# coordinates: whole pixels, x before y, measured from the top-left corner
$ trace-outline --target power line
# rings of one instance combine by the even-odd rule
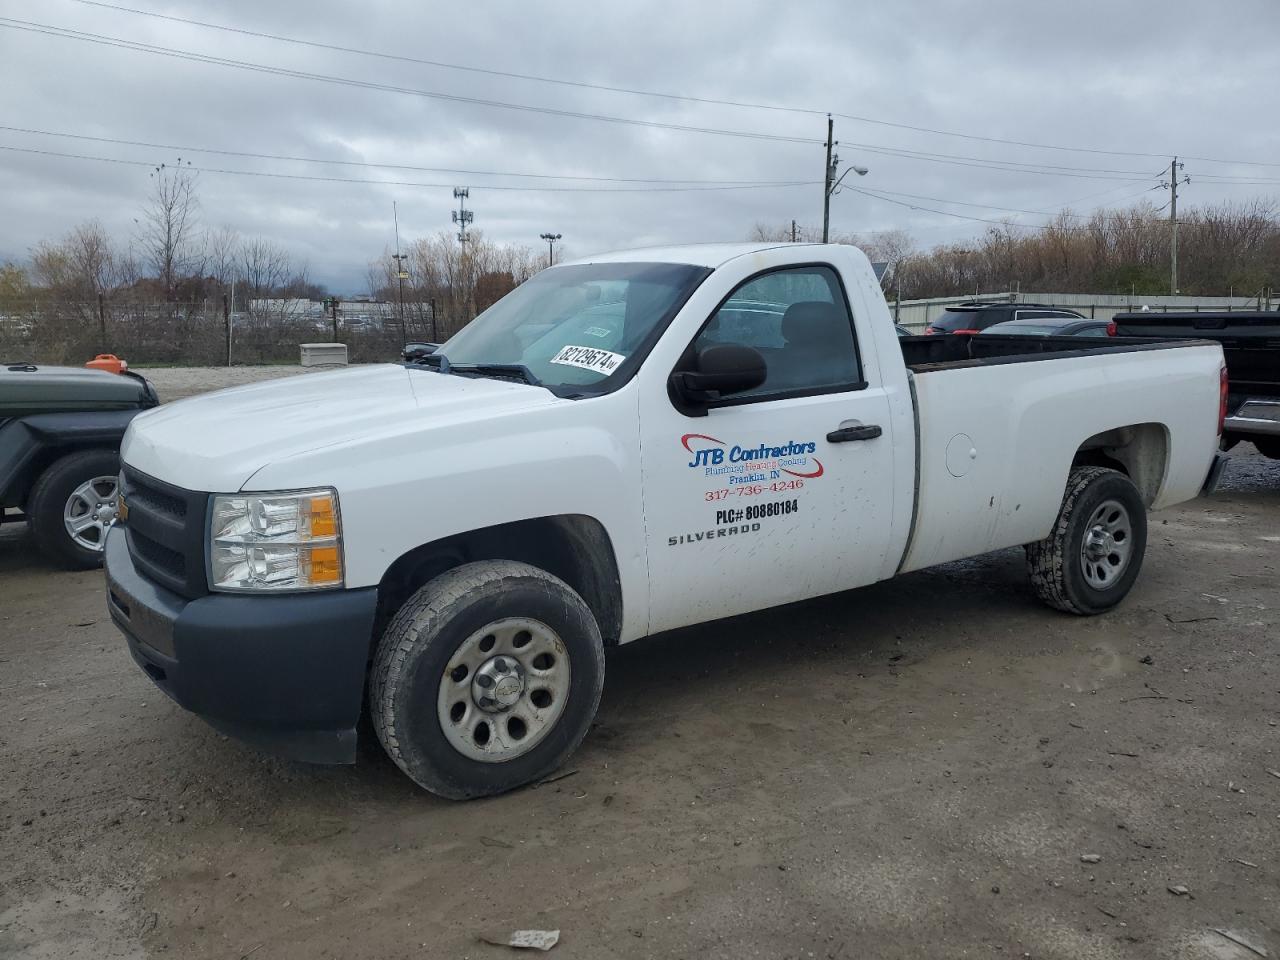
[[[826,111],[754,102],[678,94],[514,72],[358,48],[258,31],[91,0],[72,0],[84,5],[155,18],[215,30],[329,51],[346,53],[386,60],[487,75],[516,80],[545,83],[570,87],[712,105],[767,110],[796,114],[825,115]]]
[[[1061,209],[1047,213],[1041,211],[987,204],[946,199],[887,190],[877,188],[876,192],[887,197],[898,197],[954,205],[1004,211],[1019,214],[1063,216],[1074,219],[1090,220],[1097,216],[1097,213],[1075,214],[1064,208],[1070,204],[1063,204]],[[1158,183],[1128,197],[1120,199],[1115,203],[1122,203],[1161,188]],[[1104,219],[1115,219],[1110,216]]]
[[[725,136],[796,143],[820,144],[826,141],[759,132],[738,131],[595,114],[427,91],[264,65],[202,54],[0,17],[0,26],[69,39],[73,39],[195,62],[214,64],[263,73],[451,101],[577,118]],[[995,161],[972,157],[909,150],[881,145],[856,143],[851,145],[870,152],[888,156],[961,166],[1082,179],[1138,179],[1143,176],[1140,171],[1112,171],[1105,169],[1023,163],[1016,161]]]
[[[842,141],[844,145],[851,146],[869,153],[901,159],[918,160],[949,165],[1046,176],[1065,177],[1079,179],[1138,182],[1147,178],[1141,171],[1127,171],[1107,172],[1101,169],[1064,167],[1017,163],[1010,161],[989,160],[959,155],[932,153],[883,146]]]
[[[1018,168],[1032,168],[1045,171],[1061,171],[1104,174],[1131,177],[1144,177],[1148,175],[1142,170],[1091,167],[1010,160],[916,150],[909,148],[886,146],[881,144],[841,141],[842,145],[892,154],[934,159],[960,160]]]
[[[0,131],[79,140],[99,143],[175,151],[267,160],[421,172],[461,174],[471,176],[491,176],[562,180],[640,184],[750,186],[791,185],[796,180],[725,180],[607,177],[584,175],[562,175],[501,171],[488,171],[318,158],[199,147],[42,130],[31,128],[0,125]]]
[[[242,61],[10,18],[0,17],[0,26],[67,39],[72,39],[194,62],[225,66],[248,71],[442,100],[557,116],[695,133],[788,143],[823,144],[822,140],[756,131],[733,130],[589,113],[423,90]],[[1084,179],[1141,179],[1141,172],[999,160],[911,150],[876,144],[852,143],[854,147],[882,155],[969,167]]]
[[[1063,207],[1069,207],[1074,204],[1093,199],[1128,188],[1123,186],[1109,188],[1105,190],[1073,199],[1061,205]],[[1037,213],[1041,215],[1047,215],[1053,213],[1053,209],[1047,208],[1041,208]],[[1132,196],[1138,196],[1149,191],[1150,188],[1145,188]],[[1153,179],[1162,175],[1163,171],[1158,171],[1151,175]],[[1116,202],[1123,202],[1127,199],[1132,199],[1132,197],[1126,197]]]
[[[1007,219],[999,220],[968,215],[926,206],[904,200],[895,199],[882,191],[874,191],[854,186],[846,186],[850,190],[867,196],[914,210],[918,210],[969,221],[985,223],[1003,227],[1038,230],[1054,229],[1055,223],[1040,224],[1026,224]],[[922,198],[933,202],[957,204],[961,202],[926,197]],[[1104,221],[1121,220],[1125,218],[1113,216],[1101,215]],[[1085,215],[1066,214],[1072,217]],[[969,206],[983,206],[974,204],[963,204]]]
[[[701,104],[763,110],[812,116],[830,113],[836,117],[856,122],[971,141],[1048,150],[1110,156],[1121,156],[1163,159],[1169,153],[1112,150],[993,137],[821,109],[681,94],[514,72],[402,55],[310,40],[225,25],[93,0],[73,0],[84,5],[290,44],[381,59],[519,80]],[[1187,156],[1186,159],[1210,163],[1280,167],[1280,163]]]
[[[810,186],[822,181],[771,182],[766,184],[680,186],[622,187],[487,185],[482,189],[521,192],[631,193],[693,192],[780,188]],[[206,173],[318,182],[433,188],[453,187],[451,183],[432,183],[360,178],[330,177],[185,165],[182,168]],[[7,145],[0,145],[0,150],[61,158],[153,168],[157,165],[149,161],[76,154]]]
[[[577,119],[601,121],[641,127],[755,140],[803,144],[818,144],[824,142],[819,139],[761,132],[724,129],[598,114],[433,91],[296,70],[221,57],[5,17],[0,17],[0,27],[108,46],[193,62],[227,66],[257,73],[318,81],[337,85],[410,95],[424,98]]]

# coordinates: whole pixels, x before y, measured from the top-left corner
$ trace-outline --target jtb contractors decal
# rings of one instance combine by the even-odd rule
[[[824,466],[814,455],[816,442],[791,440],[779,445],[763,443],[754,446],[730,445],[718,438],[702,434],[684,434],[679,442],[691,457],[684,466],[690,470],[697,470],[711,488],[704,491],[704,502],[723,501],[730,497],[754,497],[769,493],[794,493],[803,489],[806,481],[824,476]],[[714,525],[711,529],[683,533],[668,537],[668,546],[714,542],[723,543],[726,538],[758,533],[762,527],[761,520],[789,517],[799,511],[802,502],[798,498],[765,502],[749,501],[742,507],[724,506],[714,511]]]
[[[719,488],[706,491],[704,500],[711,502],[733,496],[753,496],[768,492],[786,492],[802,489],[804,480],[820,478],[824,473],[823,463],[812,455],[816,450],[816,442],[789,441],[777,446],[765,442],[755,446],[730,445],[715,437],[699,434],[684,434],[680,443],[691,456],[686,468],[698,470]]]
[[[625,359],[623,355],[600,349],[566,344],[550,361],[552,363],[576,367],[602,373],[606,376],[612,374]]]

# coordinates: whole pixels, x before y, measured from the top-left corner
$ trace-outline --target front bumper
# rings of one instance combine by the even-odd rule
[[[113,526],[106,537],[105,556],[109,614],[124,634],[132,657],[164,693],[223,732],[288,758],[320,763],[353,763],[356,755],[356,726],[360,715],[377,598],[376,588],[264,597],[214,593],[191,601],[143,577],[135,568],[122,529]]]

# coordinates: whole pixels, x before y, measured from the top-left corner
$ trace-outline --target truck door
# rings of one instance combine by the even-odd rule
[[[773,269],[746,279],[703,322],[676,365],[690,363],[698,351],[714,345],[739,344],[757,349],[766,360],[767,378],[761,387],[714,402],[704,417],[683,414],[655,381],[648,383],[641,405],[642,475],[650,585],[651,633],[855,587],[878,580],[891,537],[894,482],[889,425],[889,401],[882,386],[866,382],[848,299],[836,271],[822,264]]]

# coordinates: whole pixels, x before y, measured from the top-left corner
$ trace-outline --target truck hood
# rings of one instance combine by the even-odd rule
[[[449,375],[390,364],[297,376],[210,393],[164,405],[134,418],[122,444],[121,459],[136,470],[183,488],[211,492],[236,492],[261,468],[313,450],[391,432],[404,432],[408,426],[423,430],[498,416],[560,401],[546,389],[505,381]]]

